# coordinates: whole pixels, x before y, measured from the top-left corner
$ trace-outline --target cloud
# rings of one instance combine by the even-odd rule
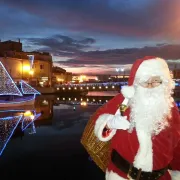
[[[58,35],[60,34],[50,37],[46,38],[26,38],[26,41],[34,46],[39,47],[39,48],[35,50],[42,51],[47,51],[51,52],[52,55],[62,57],[66,57],[64,56],[71,57],[75,57],[82,52],[88,48],[89,49],[90,49],[92,44],[96,42],[95,39],[91,38],[83,38],[77,39],[62,35]]]
[[[115,49],[103,51],[98,51],[84,52],[78,57],[74,59],[70,59],[66,61],[55,61],[54,64],[61,67],[66,69],[68,71],[78,74],[83,74],[81,73],[88,74],[118,74],[115,72],[115,68],[124,68],[127,74],[135,60],[147,56],[154,56],[158,57],[163,58],[166,60],[174,60],[178,62],[180,58],[180,46],[179,44],[175,45],[169,45],[165,44],[167,45],[158,45],[154,47],[133,48],[121,49]]]
[[[148,0],[145,2],[141,0],[136,0],[136,4],[133,0],[124,0],[120,1],[114,0],[75,0],[56,0],[52,2],[51,0],[30,0],[19,0],[18,3],[13,0],[6,0],[3,5],[9,7],[13,8],[26,13],[37,17],[42,20],[41,23],[46,25],[53,29],[63,28],[67,29],[72,32],[91,32],[117,35],[124,36],[130,38],[137,38],[150,39],[154,38],[154,40],[161,39],[170,39],[177,40],[177,38],[180,38],[180,25],[179,27],[180,19],[180,0]]]
[[[110,49],[102,51],[98,50],[90,50],[96,41],[96,40],[90,37],[76,38],[59,34],[50,37],[44,38],[26,38],[27,44],[29,49],[29,45],[36,47],[36,50],[41,51],[47,51],[51,53],[55,57],[54,62],[58,62],[58,58],[60,60],[59,64],[65,65],[69,65],[74,67],[79,65],[81,66],[85,64],[98,65],[109,64],[107,65],[116,64],[129,64],[133,63],[136,59],[141,58],[145,56],[157,56],[166,59],[174,59],[172,60],[180,59],[180,44],[172,44],[160,43],[155,46],[146,46],[142,48],[134,48],[114,49]],[[88,49],[88,51],[85,50]]]
[[[139,58],[143,58],[145,56],[155,56],[163,58],[167,60],[169,59],[176,60],[180,59],[180,53],[179,48],[180,50],[180,45],[179,44],[175,45],[160,45],[153,47],[133,48],[119,49],[115,49],[103,51],[95,51],[83,52],[77,57],[73,59],[69,59],[69,60],[62,62],[64,61],[58,62],[63,65],[79,64],[92,64],[90,65],[101,64],[101,65],[105,64],[109,65],[114,64],[132,64],[135,60]]]

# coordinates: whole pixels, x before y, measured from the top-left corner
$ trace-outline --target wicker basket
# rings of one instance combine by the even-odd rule
[[[81,142],[84,147],[93,160],[100,169],[105,172],[106,169],[109,161],[110,155],[110,151],[109,144],[110,146],[110,141],[106,142],[103,142],[99,140],[98,139],[95,135],[94,132],[94,125],[93,116],[88,122],[83,133],[81,140]]]
[[[109,161],[110,159],[110,146],[111,140],[107,141],[108,142],[103,142],[98,139],[95,135],[94,130],[95,123],[94,122],[94,116],[97,114],[95,113],[88,122],[83,133],[81,140],[81,142],[84,147],[93,160],[101,170],[105,172],[106,169]],[[122,103],[119,107],[119,109],[122,116],[127,108],[127,106],[123,104]]]

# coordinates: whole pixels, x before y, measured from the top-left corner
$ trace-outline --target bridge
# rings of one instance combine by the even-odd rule
[[[127,82],[105,82],[101,83],[100,82],[96,83],[89,83],[73,84],[66,84],[56,85],[55,87],[57,91],[119,91],[121,86],[126,85],[127,85]]]
[[[62,94],[70,94],[68,93],[77,94],[82,94],[86,95],[88,92],[99,91],[113,91],[120,92],[121,87],[125,85],[127,85],[127,81],[125,82],[107,82],[99,83],[101,82],[95,83],[90,83],[72,84],[66,84],[56,85],[55,88],[55,93]],[[175,81],[175,84],[174,97],[176,97],[180,98],[180,81]]]

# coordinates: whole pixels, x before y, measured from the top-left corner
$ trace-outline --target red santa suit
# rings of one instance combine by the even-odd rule
[[[130,133],[128,130],[118,129],[113,129],[110,131],[105,131],[105,127],[110,119],[119,113],[119,106],[125,99],[129,99],[133,96],[134,92],[133,86],[136,74],[144,62],[158,60],[154,57],[146,57],[143,59],[137,60],[132,66],[130,75],[128,83],[129,88],[124,88],[122,92],[116,96],[103,106],[98,109],[94,117],[95,127],[95,133],[99,140],[103,141],[107,141],[111,140],[110,151],[114,151],[135,167],[137,169],[141,168],[143,172],[147,172],[158,171],[167,167],[171,167],[171,170],[167,170],[164,175],[159,178],[161,180],[180,180],[180,118],[178,109],[175,103],[173,103],[173,107],[171,109],[171,116],[168,121],[170,125],[167,127],[158,134],[152,137],[150,137],[142,132],[137,132],[135,127]],[[107,167],[106,176],[106,180],[118,180],[129,179],[127,174],[113,163],[111,159]],[[168,74],[168,72],[155,63],[154,67],[150,70],[154,71],[153,75],[162,75],[160,73]],[[123,116],[127,116],[127,120],[130,121],[131,108],[130,107],[124,112]],[[160,67],[158,74],[156,71]],[[105,137],[104,132],[107,133]],[[143,71],[146,71],[146,67]],[[141,164],[144,164],[142,168]]]

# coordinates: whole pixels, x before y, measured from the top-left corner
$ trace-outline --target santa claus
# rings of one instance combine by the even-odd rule
[[[127,179],[140,180],[180,180],[180,117],[178,109],[172,97],[174,87],[174,83],[171,77],[168,66],[165,60],[155,57],[144,57],[146,58],[136,60],[131,69],[128,85],[123,87],[120,94],[117,95],[97,111],[95,117],[95,125],[94,132],[100,141],[107,141],[111,140],[110,150],[111,154],[111,158],[106,171],[106,180],[123,180]],[[121,103],[128,107],[123,114],[120,113],[119,106]]]

